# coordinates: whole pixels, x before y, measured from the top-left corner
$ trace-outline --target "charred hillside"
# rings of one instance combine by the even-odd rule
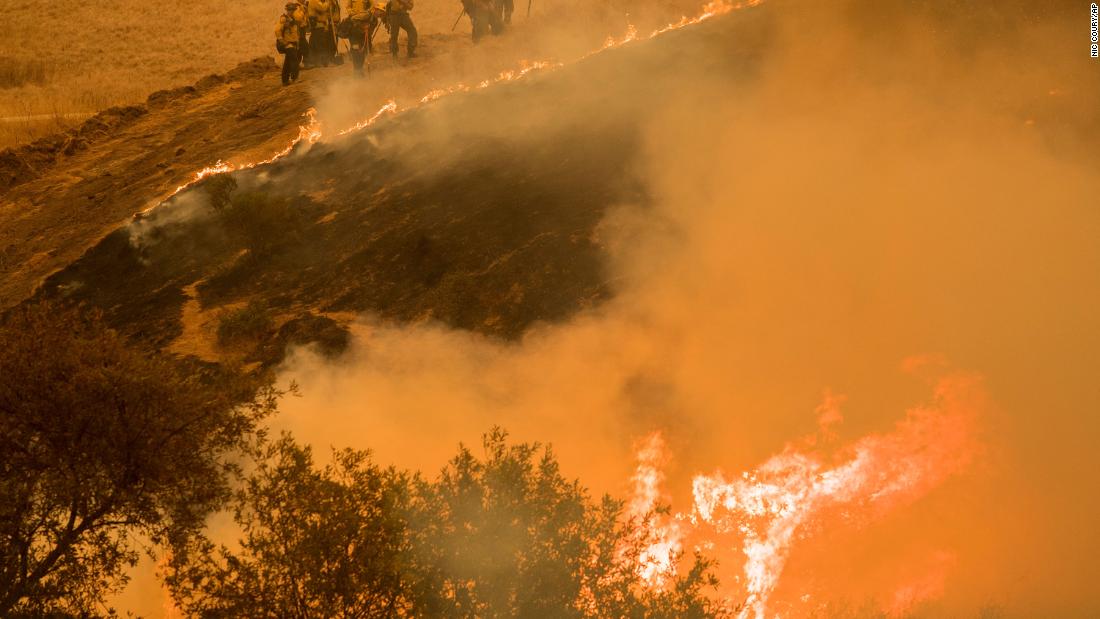
[[[638,158],[646,146],[639,127],[699,74],[751,81],[768,38],[767,13],[753,10],[596,55],[572,65],[473,92],[448,96],[335,140],[319,142],[270,165],[207,179],[112,233],[73,264],[48,278],[38,294],[101,307],[111,325],[157,346],[168,346],[185,331],[185,305],[197,303],[202,313],[253,303],[267,314],[251,359],[270,362],[281,358],[281,342],[306,340],[336,324],[330,318],[365,312],[387,321],[432,321],[505,338],[516,338],[539,321],[560,321],[613,295],[596,227],[609,208],[622,204],[643,205],[650,197]]]

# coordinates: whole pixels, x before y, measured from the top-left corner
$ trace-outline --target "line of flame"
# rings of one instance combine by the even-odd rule
[[[245,169],[249,169],[272,163],[290,154],[299,143],[304,142],[311,144],[315,143],[321,139],[320,123],[316,120],[316,110],[311,107],[302,115],[308,119],[306,124],[300,125],[298,135],[284,148],[264,160],[239,164],[230,163],[219,159],[215,164],[206,167],[195,173],[191,180],[177,187],[170,195],[175,195],[198,182],[208,177],[224,173]]]
[[[351,126],[336,132],[336,136],[342,136],[369,127],[384,116],[395,115],[432,102],[450,94],[485,88],[497,83],[520,79],[534,72],[552,70],[562,67],[567,63],[555,61],[521,61],[519,68],[503,71],[494,78],[481,81],[474,88],[461,83],[429,91],[414,104],[406,107],[399,107],[394,99],[390,99],[370,117]],[[263,160],[240,164],[234,164],[221,160],[196,172],[189,181],[177,187],[168,197],[175,195],[210,176],[252,168],[272,163],[290,154],[300,143],[313,144],[322,139],[321,124],[317,121],[315,109],[311,108],[304,113],[309,122],[299,127],[299,134],[283,149]],[[650,39],[670,31],[699,23],[717,15],[762,4],[763,0],[746,0],[739,2],[730,2],[726,0],[713,0],[704,6],[700,14],[691,18],[685,16],[640,38],[634,25],[629,24],[625,35],[619,38],[608,37],[601,47],[581,56],[580,60],[633,41]]]

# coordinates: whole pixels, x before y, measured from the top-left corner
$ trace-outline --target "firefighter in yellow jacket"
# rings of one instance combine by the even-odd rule
[[[504,6],[499,0],[462,0],[464,11],[469,17],[472,27],[472,37],[475,44],[483,37],[490,32],[494,35],[503,34],[504,26],[501,16]]]
[[[373,39],[375,38],[377,29],[385,25],[386,30],[390,30],[387,22],[388,0],[370,0],[370,16],[369,29],[367,33],[367,49],[368,53],[373,53]]]
[[[284,86],[297,79],[299,75],[301,43],[302,37],[300,24],[295,15],[296,10],[299,6],[297,2],[288,2],[285,6],[285,13],[280,16],[275,30],[277,50],[284,55],[282,70],[282,82]]]
[[[300,63],[305,63],[307,68],[311,66],[309,62],[309,49],[307,35],[309,30],[308,13],[305,4],[305,0],[288,0],[288,3],[294,3],[296,6],[293,12],[293,16],[299,27],[299,41],[298,50]]]
[[[307,11],[310,33],[309,41],[310,55],[309,61],[314,65],[328,66],[336,54],[335,24],[340,23],[340,7],[337,0],[308,0]]]
[[[418,34],[409,14],[413,7],[413,0],[390,0],[387,13],[390,35],[389,46],[391,54],[396,57],[398,53],[398,37],[400,30],[404,29],[407,34],[407,58],[417,57],[415,51],[418,40]]]
[[[347,16],[341,26],[341,36],[347,38],[349,42],[350,52],[355,73],[362,76],[368,38],[368,31],[372,17],[370,0],[348,0],[347,7]]]

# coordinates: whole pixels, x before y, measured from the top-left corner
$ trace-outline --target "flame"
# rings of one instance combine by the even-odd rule
[[[589,55],[595,54],[610,48],[616,47],[628,43],[637,39],[637,30],[633,24],[628,24],[627,31],[623,37],[617,39],[612,36],[608,36],[603,45],[600,49],[596,50]]]
[[[184,616],[182,612],[177,605],[175,599],[166,583],[161,581],[162,602],[161,607],[163,619],[177,619]],[[171,561],[172,556],[170,550],[164,552],[156,562],[156,570],[163,573]]]
[[[238,164],[229,163],[221,160],[196,172],[189,181],[177,187],[168,197],[175,195],[210,176],[252,168],[272,163],[290,154],[300,143],[313,144],[322,139],[321,125],[316,118],[316,111],[312,107],[304,113],[309,122],[299,127],[299,134],[284,148],[263,160]],[[645,37],[640,37],[634,25],[628,24],[627,31],[621,38],[608,37],[601,47],[582,56],[578,60],[584,59],[608,49],[615,48],[633,41],[650,39],[672,30],[699,23],[714,16],[761,4],[764,0],[747,0],[740,2],[730,2],[726,0],[713,0],[704,6],[700,14],[691,18],[686,17],[655,30]],[[457,92],[466,92],[474,89],[464,84],[460,83],[446,87],[433,89],[419,98],[416,104],[401,108],[392,98],[372,115],[366,119],[336,132],[336,136],[342,136],[370,126],[384,116],[398,114]],[[533,72],[556,69],[565,66],[565,62],[551,61],[525,61],[520,62],[518,68],[501,72],[497,77],[479,82],[475,88],[485,88],[497,83],[519,79]],[[164,200],[157,200],[146,212]]]
[[[320,140],[322,135],[320,125],[316,118],[316,112],[315,108],[310,108],[303,114],[307,119],[307,123],[299,126],[298,135],[284,148],[264,160],[239,164],[228,163],[219,159],[215,164],[206,167],[195,173],[189,181],[177,187],[170,195],[175,195],[207,177],[219,174],[245,169],[249,169],[272,163],[290,154],[299,143],[313,144]]]
[[[638,557],[638,575],[650,585],[661,587],[666,579],[673,571],[675,559],[682,550],[682,535],[678,521],[662,517],[659,511],[664,498],[661,489],[665,477],[663,469],[668,460],[668,454],[661,432],[654,432],[641,442],[636,452],[638,464],[632,479],[633,487],[632,498],[628,507],[628,516],[644,523],[648,534],[648,543]]]
[[[935,386],[933,403],[911,409],[889,433],[867,435],[829,457],[812,450],[817,440],[801,441],[802,447],[790,445],[755,468],[729,480],[721,473],[695,475],[692,483],[693,505],[689,514],[677,514],[671,534],[659,530],[645,556],[644,574],[650,583],[660,584],[655,576],[668,573],[672,564],[659,561],[672,549],[678,549],[687,535],[700,546],[726,548],[743,555],[741,617],[766,618],[769,598],[777,586],[794,543],[827,526],[859,526],[922,497],[950,477],[966,469],[980,449],[975,434],[976,413],[984,406],[980,380],[971,376],[959,375],[941,379]],[[654,505],[660,496],[656,489],[663,478],[658,466],[666,460],[660,454],[664,444],[658,433],[640,444],[631,511]],[[900,589],[895,603],[904,605],[942,590],[921,581],[909,589]],[[826,392],[826,401],[817,412],[829,421],[826,431],[839,421],[838,407],[843,398]]]
[[[390,99],[371,116],[365,120],[357,123],[351,127],[338,132],[338,135],[344,135],[364,128],[372,125],[385,115],[392,115],[398,113],[398,109],[395,99]]]

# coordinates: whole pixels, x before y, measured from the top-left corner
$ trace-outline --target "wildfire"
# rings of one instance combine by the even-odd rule
[[[398,109],[395,99],[390,99],[369,118],[356,124],[349,128],[340,131],[337,135],[344,135],[362,129],[375,123],[379,119],[385,115],[390,115],[398,113]]]
[[[301,143],[312,144],[322,140],[321,124],[317,121],[315,109],[311,108],[304,113],[308,120],[306,124],[299,127],[299,133],[287,146],[264,160],[240,164],[232,164],[221,160],[195,173],[189,181],[177,187],[170,195],[175,195],[207,177],[224,173],[253,168],[271,163],[288,155]],[[704,6],[700,14],[691,18],[684,16],[680,20],[654,30],[648,36],[640,37],[634,25],[628,24],[627,31],[621,38],[608,37],[601,47],[583,55],[580,59],[638,40],[647,40],[672,30],[699,23],[714,16],[758,5],[764,0],[747,0],[740,2],[731,2],[727,0],[713,0]],[[446,87],[434,89],[419,98],[416,104],[401,109],[392,98],[372,115],[366,119],[336,132],[336,136],[342,136],[370,126],[384,116],[397,114],[457,92],[466,92],[474,89],[464,84],[460,83]],[[519,79],[534,72],[560,68],[567,63],[555,61],[521,61],[517,69],[502,71],[497,77],[479,82],[475,88],[485,88],[497,83]]]
[[[698,546],[723,548],[743,554],[741,599],[745,599],[740,617],[765,618],[768,602],[779,581],[794,543],[828,527],[859,526],[916,500],[968,466],[980,448],[975,437],[975,417],[982,407],[981,383],[975,377],[955,376],[939,380],[931,404],[911,409],[889,433],[867,435],[828,457],[813,450],[819,441],[807,440],[791,445],[756,468],[731,479],[720,473],[695,476],[692,483],[693,503],[690,513],[676,515],[671,537],[667,526],[658,529],[654,542],[644,555],[643,575],[653,584],[659,585],[657,575],[669,573],[668,550],[678,551],[683,539],[691,539]],[[633,479],[635,492],[631,510],[654,505],[659,497],[663,443],[659,433],[643,442],[637,453],[638,465]],[[894,593],[893,609],[943,589],[934,579]],[[818,412],[826,433],[839,421],[840,397],[829,394]]]
[[[627,31],[623,37],[617,39],[612,36],[608,36],[601,48],[589,54],[589,56],[607,49],[619,46],[637,39],[637,30],[633,24],[628,24]]]
[[[676,520],[665,518],[659,511],[664,498],[661,489],[665,476],[662,469],[669,459],[662,434],[655,431],[641,443],[636,453],[638,465],[632,478],[633,486],[633,495],[629,505],[628,516],[645,523],[649,534],[648,543],[639,556],[639,574],[647,583],[659,587],[673,570],[673,562],[682,549],[682,533]]]
[[[215,164],[206,167],[194,174],[191,180],[184,184],[177,187],[171,194],[174,195],[209,176],[245,169],[249,169],[268,164],[280,159],[290,154],[299,143],[304,142],[308,144],[313,144],[320,140],[322,135],[320,125],[316,118],[316,112],[315,108],[310,108],[303,114],[307,119],[307,123],[299,127],[298,135],[284,148],[268,158],[260,161],[240,164],[233,164],[218,160]]]

